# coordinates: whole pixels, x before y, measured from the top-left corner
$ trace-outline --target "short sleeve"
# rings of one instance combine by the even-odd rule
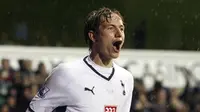
[[[28,108],[27,111],[28,112],[51,112],[56,108],[62,106],[66,106],[66,104],[69,104],[70,98],[68,94],[68,86],[69,82],[67,81],[66,80],[66,76],[68,75],[67,71],[68,70],[61,66],[57,66],[57,67],[53,69],[49,76],[46,80],[43,86],[44,87],[41,87],[37,94],[36,94],[30,103]]]

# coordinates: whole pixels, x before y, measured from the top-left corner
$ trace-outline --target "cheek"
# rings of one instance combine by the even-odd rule
[[[123,38],[121,46],[122,45],[123,46],[125,42],[125,38]]]
[[[99,43],[103,46],[102,47],[108,46],[112,41],[112,38],[109,38],[112,36],[108,35],[104,35],[106,36],[102,36],[100,40],[99,39]]]
[[[109,40],[105,38],[105,39],[102,40],[101,44],[100,49],[103,48],[105,49],[110,46],[109,44]]]
[[[103,31],[101,36],[105,38],[110,38],[115,37],[115,32],[113,31],[109,31],[105,30],[107,31]]]
[[[98,44],[101,50],[103,47],[104,49],[110,47],[112,44],[111,45],[112,41],[113,37],[114,39],[114,33],[106,31],[102,32],[101,32],[99,37]]]
[[[122,39],[125,40],[125,34],[123,32],[122,37]]]

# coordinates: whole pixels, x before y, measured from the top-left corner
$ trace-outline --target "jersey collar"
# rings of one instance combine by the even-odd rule
[[[106,77],[102,74],[97,71],[92,65],[88,63],[86,59],[89,57],[87,56],[85,57],[84,57],[83,61],[85,62],[88,67],[92,70],[99,76],[104,79],[108,81],[113,77],[115,70],[114,66],[113,68],[112,66],[112,71],[109,77]]]

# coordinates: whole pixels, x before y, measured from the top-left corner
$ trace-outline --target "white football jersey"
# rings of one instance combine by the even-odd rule
[[[133,76],[126,70],[119,66],[113,62],[113,68],[108,68],[102,67],[96,64],[87,56],[85,58],[74,62],[68,63],[62,63],[53,69],[51,73],[47,79],[44,85],[37,94],[32,100],[26,112],[129,112],[131,104],[133,88]]]

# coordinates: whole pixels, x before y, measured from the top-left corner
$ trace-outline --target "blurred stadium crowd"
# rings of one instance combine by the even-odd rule
[[[187,83],[185,87],[181,90],[177,88],[167,88],[162,85],[162,82],[157,81],[154,86],[153,90],[147,91],[144,86],[143,81],[139,79],[136,79],[135,82],[135,88],[134,92],[133,103],[132,107],[134,111],[132,112],[200,112],[200,89],[197,87],[191,88],[189,85],[189,80],[187,80]]]
[[[32,68],[32,60],[23,59],[18,61],[19,69],[14,69],[11,65],[9,59],[1,59],[0,78],[0,112],[25,112],[26,108],[28,107],[29,103],[38,90],[42,85],[45,79],[49,75],[45,64],[41,62],[38,64],[38,68],[34,71]],[[200,112],[200,89],[197,87],[190,87],[189,80],[187,73],[185,76],[187,80],[185,81],[187,82],[184,88],[180,90],[175,88],[167,88],[162,85],[162,82],[157,81],[154,86],[152,90],[145,89],[144,83],[142,79],[135,79],[135,88],[133,94],[132,106],[131,107],[134,111],[132,112]]]
[[[38,68],[35,72],[31,68],[31,63],[33,63],[29,60],[18,60],[20,67],[18,70],[13,69],[10,65],[10,63],[9,59],[2,59],[1,63],[0,76],[0,102],[1,108],[0,112],[25,112],[25,111],[27,108],[30,101],[37,92],[40,87],[44,81],[47,76],[47,72],[44,64],[43,63],[39,63]]]

